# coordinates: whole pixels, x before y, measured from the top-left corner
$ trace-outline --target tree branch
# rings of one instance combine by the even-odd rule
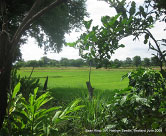
[[[150,37],[150,39],[151,37],[154,42],[157,48],[156,50],[154,47],[155,46],[150,45],[154,48],[152,48],[150,49],[157,51],[161,56],[162,52],[157,41],[153,36],[151,32],[147,29],[138,29],[139,30],[138,31],[142,31],[137,33],[142,34],[140,33],[144,34],[145,34],[145,33],[149,35]],[[137,31],[137,29],[136,30],[134,31]]]
[[[57,1],[53,2],[44,8],[39,11],[34,15],[32,17],[28,15],[26,15],[30,17],[28,19],[28,17],[24,20],[27,20],[20,25],[21,26],[23,27],[19,27],[19,29],[17,33],[15,35],[12,41],[12,47],[10,53],[12,53],[14,55],[16,48],[17,45],[21,37],[23,32],[27,30],[30,26],[31,23],[39,17],[41,16],[46,12],[54,7],[56,7],[62,3],[67,2],[67,0],[55,0]],[[41,0],[36,0],[39,1]],[[28,13],[31,14],[33,13]]]
[[[29,12],[24,18],[21,24],[18,28],[13,37],[12,42],[15,40],[18,34],[22,28],[26,23],[35,13],[36,8],[41,4],[41,0],[36,0],[32,7],[31,8]]]
[[[156,40],[148,29],[145,29],[145,30],[153,40],[155,42],[158,52],[160,55],[161,56],[162,56],[162,52],[158,44],[157,40]]]

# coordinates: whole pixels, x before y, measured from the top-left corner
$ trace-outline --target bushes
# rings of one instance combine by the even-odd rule
[[[52,95],[49,91],[39,96],[38,88],[35,88],[29,95],[27,100],[22,96],[20,83],[15,87],[13,92],[9,94],[7,114],[2,131],[1,130],[0,135],[44,135],[95,135],[98,133],[92,132],[86,132],[86,130],[96,130],[103,131],[100,135],[115,135],[108,132],[110,130],[119,130],[123,129],[128,130],[157,130],[160,132],[165,132],[166,128],[166,81],[159,72],[149,69],[138,69],[125,75],[123,78],[128,77],[129,79],[129,87],[122,90],[116,90],[116,94],[112,93],[113,94],[110,99],[106,99],[109,94],[99,93],[95,93],[93,99],[89,101],[87,94],[83,94],[82,100],[78,99],[68,105],[66,109],[62,109],[62,107],[58,106],[55,107],[54,103],[52,103]],[[130,135],[127,133],[123,133],[122,135]],[[104,133],[105,130],[108,134]],[[78,105],[80,103],[83,105]]]
[[[14,89],[14,90],[11,94],[13,95],[9,95],[8,102],[7,116],[6,117],[3,125],[3,129],[0,131],[0,135],[4,136],[5,135],[9,135],[16,136],[20,135],[25,136],[30,136],[28,135],[37,136],[42,135],[46,136],[51,135],[56,135],[59,133],[58,130],[59,124],[63,122],[71,119],[75,117],[76,116],[72,116],[73,112],[77,111],[83,107],[82,105],[78,106],[77,106],[80,101],[79,99],[76,100],[70,104],[67,108],[63,110],[60,106],[45,108],[45,104],[50,102],[52,99],[49,92],[43,93],[42,95],[38,96],[38,88],[35,88],[32,94],[29,95],[29,99],[27,100],[23,97],[21,93],[19,94],[17,93],[21,90],[20,89],[21,84],[19,82]]]
[[[13,69],[11,75],[11,89],[12,91],[19,81],[21,84],[21,85],[19,93],[21,93],[26,100],[28,100],[30,93],[33,93],[33,91],[35,88],[40,86],[39,81],[40,81],[39,78],[32,78],[28,77],[24,76],[26,77],[21,77],[21,76],[17,74],[17,69]]]
[[[165,80],[160,73],[157,72],[149,69],[145,70],[146,69],[137,69],[137,70],[125,75],[129,77],[129,87],[125,89],[118,92],[115,96],[114,100],[109,106],[110,116],[108,128],[121,129],[139,129],[143,130],[152,129],[163,129],[159,131],[164,132],[166,127],[166,82]]]
[[[95,93],[93,99],[91,100],[88,98],[90,97],[85,94],[84,95],[82,98],[83,100],[82,99],[82,104],[85,105],[85,108],[80,110],[80,113],[78,113],[82,118],[80,120],[80,124],[82,124],[82,129],[83,127],[85,132],[85,129],[93,130],[95,129],[99,129],[99,130],[105,126],[106,120],[105,122],[105,117],[106,113],[105,112],[106,104],[108,101],[106,99],[104,92],[102,92],[102,93],[98,91],[99,92],[93,92]]]

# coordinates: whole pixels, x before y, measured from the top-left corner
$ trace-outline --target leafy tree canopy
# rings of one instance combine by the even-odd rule
[[[133,59],[133,63],[137,68],[141,63],[141,57],[139,56],[135,56]]]
[[[154,3],[150,5],[154,8],[157,8],[160,12],[164,12],[166,15],[166,4],[165,0],[145,0],[145,2],[150,3]]]
[[[150,65],[150,59],[148,58],[144,58],[143,63],[143,64],[145,67],[149,67]]]
[[[82,34],[78,40],[73,44],[69,45],[74,45],[80,49],[80,53],[83,58],[87,58],[90,59],[94,58],[100,62],[104,59],[110,59],[111,55],[113,54],[115,50],[121,47],[124,47],[125,45],[119,43],[120,40],[124,38],[132,35],[135,38],[133,40],[139,39],[140,35],[144,35],[144,44],[148,44],[149,45],[149,49],[156,51],[157,55],[160,59],[162,64],[165,60],[165,55],[166,57],[165,49],[163,52],[160,47],[162,44],[163,46],[162,41],[164,40],[156,40],[155,38],[150,31],[150,30],[158,20],[161,20],[163,14],[157,9],[152,7],[149,3],[145,3],[145,4],[138,7],[134,1],[131,2],[127,4],[125,0],[104,0],[107,1],[110,5],[110,7],[113,7],[116,11],[117,13],[118,14],[112,17],[108,16],[105,16],[101,18],[102,26],[95,26],[91,27],[92,20],[85,22],[84,23],[87,30],[86,32]],[[154,43],[150,42],[152,40]],[[161,69],[162,71],[162,66]]]
[[[27,42],[26,41],[28,36],[34,37],[37,41],[40,47],[44,46],[45,51],[47,51],[51,49],[58,52],[62,49],[61,48],[65,41],[64,38],[65,33],[68,33],[76,27],[81,27],[82,22],[85,16],[89,15],[87,14],[85,4],[86,0],[82,0],[78,1],[79,0],[66,0],[66,2],[62,4],[55,8],[54,8],[47,12],[39,18],[34,21],[31,25],[30,29],[28,29],[24,32],[19,44]],[[10,35],[10,37],[12,37],[23,20],[23,19],[27,14],[32,6],[34,2],[34,0],[15,0],[9,1],[11,0],[6,0],[6,7],[7,10],[3,12],[3,8],[5,9],[5,7],[2,7],[1,6],[0,24],[0,29],[2,29],[2,26],[4,18],[5,18],[6,22],[8,22],[8,32]],[[47,6],[52,2],[56,0],[41,0],[41,1],[36,4],[38,4],[38,8],[34,9],[33,13],[35,13]],[[5,14],[5,17],[2,15]]]

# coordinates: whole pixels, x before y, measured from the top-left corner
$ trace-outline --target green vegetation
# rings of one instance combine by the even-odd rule
[[[87,68],[35,68],[33,73],[32,76],[32,77],[39,78],[42,85],[44,85],[45,78],[48,76],[49,80],[48,85],[49,88],[54,88],[61,87],[68,88],[66,87],[73,88],[86,88],[86,81],[88,81],[89,75],[89,69]],[[121,81],[121,77],[128,72],[132,70],[130,69],[93,69],[92,71],[91,80],[92,84],[95,89],[107,90],[114,89],[121,89],[127,87],[128,79]],[[21,76],[29,76],[31,72],[32,68],[22,68],[19,70],[19,74],[21,74]]]
[[[77,90],[73,90],[73,88],[53,88],[52,90],[42,91],[36,88],[29,94],[29,98],[26,100],[23,96],[24,92],[19,93],[21,86],[19,82],[13,90],[14,91],[9,92],[8,99],[8,104],[7,113],[0,135],[31,135],[35,136],[44,135],[48,136],[51,135],[61,135],[59,136],[68,135],[81,135],[94,136],[98,134],[102,136],[108,135],[112,135],[116,134],[109,131],[112,130],[120,130],[121,132],[119,135],[126,135],[126,133],[122,133],[123,130],[131,130],[132,132],[136,130],[154,130],[150,134],[160,135],[164,134],[165,130],[166,122],[165,118],[166,112],[166,105],[165,101],[166,97],[165,92],[166,84],[165,80],[160,73],[150,69],[137,69],[123,76],[123,78],[129,77],[129,82],[128,86],[124,89],[110,90],[95,90],[93,97],[90,101],[89,97],[88,92],[86,88],[80,88]],[[57,93],[56,89],[59,90],[60,95]],[[107,72],[105,70],[96,70],[102,72],[100,71]],[[68,71],[72,71],[74,69],[68,69]],[[75,71],[80,71],[79,69],[75,69]],[[53,72],[53,69],[49,70]],[[101,131],[99,133],[95,131]],[[92,132],[87,132],[90,130]],[[116,71],[120,72],[120,70]],[[74,93],[74,91],[78,91]]]
[[[164,136],[166,132],[166,72],[163,67],[166,61],[166,51],[160,46],[165,46],[166,39],[156,40],[150,31],[156,21],[165,21],[162,15],[166,13],[164,8],[160,5],[165,1],[155,3],[157,5],[152,5],[151,1],[147,0],[145,4],[137,9],[136,4],[134,1],[127,5],[125,0],[105,0],[116,10],[117,14],[113,17],[105,16],[101,18],[102,26],[95,26],[91,27],[92,21],[83,21],[84,14],[85,16],[85,1],[73,1],[59,0],[55,1],[51,0],[47,3],[37,0],[33,3],[25,3],[24,7],[28,7],[17,11],[17,8],[6,9],[14,5],[8,1],[1,0],[1,22],[2,30],[0,36],[0,99],[0,135],[18,136],[50,136],[54,135],[63,136],[71,136],[75,135],[94,136],[99,135],[103,136],[110,135],[154,135]],[[98,68],[103,66],[107,68],[107,64],[109,64],[110,58],[116,49],[126,46],[118,42],[122,39],[128,36],[134,36],[134,40],[138,38],[143,34],[144,36],[144,44],[148,44],[150,49],[156,52],[151,60],[147,58],[144,59],[143,66],[148,67],[154,62],[160,66],[160,71],[148,69],[139,68],[135,70],[128,69],[89,69],[80,65],[85,62],[80,59],[74,61],[70,60],[69,66],[76,66],[80,68],[56,68],[52,67],[48,68],[34,68],[37,63],[42,66],[54,66],[54,61],[44,58],[40,61],[31,61],[29,66],[33,66],[33,69],[29,68],[21,68],[17,73],[14,69],[11,74],[12,66],[12,61],[19,57],[18,53],[19,45],[25,42],[28,35],[35,37],[39,44],[44,45],[46,51],[50,48],[59,52],[64,42],[64,34],[82,22],[82,20],[87,29],[76,42],[66,44],[70,46],[75,46],[79,48],[80,54],[90,66],[94,66],[93,63]],[[134,65],[137,67],[142,65],[140,56],[132,58],[126,58],[125,64],[128,68]],[[43,20],[36,18],[43,14],[54,5],[57,6],[55,11],[50,9],[51,14],[43,15]],[[121,67],[122,62],[115,58],[112,67]],[[67,66],[68,60],[63,58],[60,66]],[[60,18],[53,20],[46,19],[54,15]],[[23,5],[16,0],[16,7]],[[28,12],[29,6],[33,8]],[[9,26],[9,31],[7,28],[7,23]],[[123,81],[120,80],[123,75]],[[113,132],[111,131],[118,131],[119,133]],[[21,39],[24,34],[25,38]],[[129,133],[123,132],[127,130]]]
[[[160,66],[159,62],[158,61],[157,57],[146,58],[142,58],[142,61],[140,56],[136,56],[132,58],[127,57],[125,60],[120,60],[116,59],[114,60],[109,60],[105,59],[98,62],[94,59],[92,59],[90,60],[91,64],[91,66],[99,68],[103,67],[108,68],[112,68],[129,67],[142,66],[146,67],[155,66]],[[58,61],[59,60],[50,59],[46,57],[42,57],[41,59],[37,61],[38,60],[32,60],[26,61],[22,60],[17,62],[16,65],[19,67],[85,67],[89,66],[89,60],[81,59],[74,59],[62,58],[62,59]],[[166,65],[166,63],[163,63],[163,66]]]
[[[147,69],[138,69],[135,71],[133,71],[127,75],[125,75],[129,77],[129,87],[119,92],[115,95],[113,103],[109,105],[110,117],[111,117],[110,122],[115,121],[113,123],[108,126],[108,128],[115,129],[132,129],[134,128],[142,130],[145,129],[159,129],[159,131],[158,135],[162,134],[161,133],[161,132],[165,132],[166,122],[165,118],[166,112],[166,101],[165,103],[166,95],[166,82],[165,80],[160,73],[153,70]]]
[[[42,95],[38,96],[38,88],[35,88],[32,94],[29,95],[29,99],[27,100],[21,95],[23,94],[17,94],[19,93],[21,84],[19,82],[15,87],[13,91],[14,92],[10,92],[8,104],[7,117],[4,122],[4,127],[0,133],[0,135],[10,135],[15,136],[19,135],[30,136],[36,136],[43,135],[47,136],[51,134],[57,135],[58,133],[58,126],[60,126],[60,122],[69,120],[73,118],[76,118],[76,116],[70,116],[71,114],[72,113],[77,111],[83,107],[85,106],[81,105],[77,106],[80,101],[79,99],[78,99],[74,101],[63,110],[61,106],[49,107],[45,105],[50,102],[53,98],[50,94],[49,92],[43,93]]]
[[[46,68],[35,68],[33,73],[32,75],[32,79],[35,78],[40,78],[40,83],[42,89],[44,84],[44,83],[47,76],[48,76],[48,87],[54,96],[55,100],[58,101],[59,104],[63,104],[71,102],[74,98],[78,98],[79,97],[83,94],[88,92],[86,85],[86,81],[88,81],[89,75],[89,68],[70,68],[72,67],[64,68],[57,68],[49,67],[51,68],[44,67]],[[102,92],[106,94],[107,98],[109,98],[109,93],[113,93],[115,89],[122,89],[127,87],[128,83],[128,79],[121,80],[122,76],[126,74],[128,72],[132,70],[130,69],[94,69],[93,67],[91,75],[91,83],[94,88],[95,88],[95,93]],[[21,76],[22,77],[27,76],[27,78],[30,74],[32,70],[32,68],[21,68],[18,72]]]
[[[77,27],[77,29],[81,27],[83,23],[84,17],[87,16],[85,1],[87,0],[70,0],[72,1],[64,0],[49,0],[46,2],[42,0],[31,0],[25,1],[15,0],[11,2],[10,0],[1,0],[0,3],[0,97],[1,101],[0,106],[0,130],[2,126],[6,112],[7,104],[7,93],[10,87],[10,75],[12,68],[12,64],[17,60],[21,58],[20,45],[26,43],[29,37],[33,37],[37,42],[39,47],[44,47],[45,52],[51,49],[57,52],[61,51],[62,47],[65,43],[65,34],[70,32]]]

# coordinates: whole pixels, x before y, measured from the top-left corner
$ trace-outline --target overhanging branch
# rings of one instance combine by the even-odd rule
[[[21,30],[22,28],[31,17],[37,12],[36,9],[36,8],[40,6],[41,2],[41,0],[36,0],[35,2],[28,13],[24,18],[21,24],[18,28],[13,37],[12,42],[13,44],[13,40],[14,41]]]
[[[25,21],[22,22],[16,33],[13,38],[11,43],[12,47],[11,48],[10,53],[14,55],[14,54],[16,50],[17,45],[21,37],[23,32],[27,30],[30,26],[31,23],[39,17],[43,15],[44,13],[53,8],[56,7],[62,3],[69,1],[67,0],[55,0],[57,1],[53,2],[44,8],[39,11],[35,14],[33,15],[32,11],[31,13],[30,11],[28,16],[27,14],[27,18],[26,16]],[[37,0],[39,3],[37,3],[35,1],[36,4],[32,6],[35,7],[39,4],[41,3],[39,2],[42,0]],[[33,10],[33,8],[30,9]],[[32,16],[29,15],[31,14]]]

